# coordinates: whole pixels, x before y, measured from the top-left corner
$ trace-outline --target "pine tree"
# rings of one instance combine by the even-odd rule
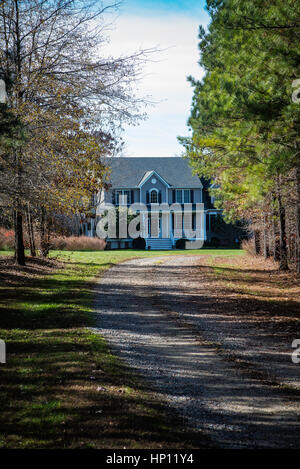
[[[219,207],[223,208],[228,219],[245,218],[261,221],[265,214],[266,202],[272,192],[279,207],[278,219],[280,235],[281,270],[287,269],[287,236],[285,226],[285,181],[289,180],[288,175],[300,167],[299,148],[299,123],[300,109],[298,104],[292,101],[292,83],[299,74],[300,53],[298,48],[299,22],[299,6],[292,0],[283,3],[278,0],[265,1],[261,0],[208,1],[207,6],[212,20],[207,32],[200,26],[200,64],[207,72],[201,82],[188,78],[195,89],[189,125],[193,137],[180,139],[195,170],[200,175],[215,179],[219,187],[215,194]]]

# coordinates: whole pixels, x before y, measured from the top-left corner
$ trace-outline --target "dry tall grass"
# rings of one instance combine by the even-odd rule
[[[72,236],[68,237],[58,236],[52,236],[50,242],[50,249],[53,250],[81,251],[101,251],[105,249],[106,244],[104,240],[97,238],[92,238],[84,236],[78,237]],[[14,249],[15,238],[15,234],[13,230],[8,230],[4,228],[0,227],[0,250],[9,250]],[[24,235],[24,242],[25,248],[29,249],[29,244],[26,233]],[[39,244],[38,235],[37,237],[37,245]]]
[[[58,236],[56,237],[52,237],[50,241],[50,245],[51,245],[50,249],[53,250],[81,251],[101,251],[105,249],[106,244],[104,240],[98,238],[94,238],[83,236],[77,237],[73,236],[67,237]]]
[[[255,250],[254,243],[252,239],[248,239],[250,240],[243,240],[241,244],[241,248],[247,252],[249,254],[253,256],[256,256]]]

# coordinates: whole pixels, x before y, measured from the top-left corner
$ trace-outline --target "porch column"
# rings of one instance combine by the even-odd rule
[[[149,224],[147,213],[143,212],[141,215],[141,216],[143,220],[143,231],[142,235],[145,239],[148,238],[148,222]]]
[[[170,210],[169,219],[169,226],[170,234],[170,238],[172,242],[173,245],[174,242],[174,235],[173,228],[172,217],[172,213]]]

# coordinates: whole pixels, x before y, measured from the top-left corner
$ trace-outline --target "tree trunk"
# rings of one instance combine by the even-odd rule
[[[42,257],[46,258],[48,256],[49,252],[49,236],[48,229],[46,233],[46,216],[45,211],[43,208],[41,213],[40,230],[40,245],[41,253]]]
[[[279,233],[277,219],[278,219],[277,200],[275,195],[273,192],[272,197],[272,204],[273,208],[272,213],[272,222],[273,226],[272,235],[273,238],[272,243],[273,252],[272,253],[274,261],[277,262],[280,260],[280,254],[279,237]]]
[[[36,251],[34,233],[32,219],[32,217],[29,203],[28,202],[27,213],[27,226],[29,241],[30,247],[31,257],[36,257]]]
[[[278,188],[277,194],[278,200],[279,218],[280,240],[279,239],[280,255],[280,261],[279,270],[284,271],[288,271],[289,269],[288,264],[287,255],[286,228],[286,220],[285,207],[283,206],[280,189],[279,185],[279,181],[278,184],[277,188]]]
[[[22,213],[20,210],[16,210],[14,219],[15,221],[15,258],[16,264],[21,266],[25,266],[25,251],[23,237],[23,218]]]
[[[267,259],[269,256],[268,236],[267,227],[267,216],[268,215],[264,214],[263,219],[263,254],[265,259]]]
[[[295,170],[295,175],[296,197],[295,215],[296,223],[296,230],[295,243],[296,243],[295,250],[296,273],[300,274],[300,169],[298,166]]]
[[[23,216],[20,201],[20,197],[22,185],[22,168],[20,150],[16,149],[15,155],[17,190],[18,194],[15,201],[15,215],[14,219],[15,223],[15,260],[18,265],[25,266],[25,253],[23,233]],[[16,32],[15,39],[15,54],[14,59],[16,68],[17,80],[21,75],[21,43],[20,39],[19,18],[19,8],[18,1],[14,0],[16,16],[15,23]],[[21,98],[21,94],[19,90],[16,95],[16,104],[18,105]]]
[[[258,255],[260,254],[260,235],[259,231],[255,230],[254,233],[254,244],[255,254]]]
[[[273,222],[273,258],[275,262],[278,262],[280,259],[280,249],[279,236],[277,228],[277,224],[275,220]]]

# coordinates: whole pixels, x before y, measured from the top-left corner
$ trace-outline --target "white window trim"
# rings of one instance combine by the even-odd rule
[[[158,204],[159,202],[159,190],[155,188],[151,188],[153,189],[150,189],[149,194],[149,200],[150,204]],[[157,202],[151,202],[151,196],[152,192],[156,192],[157,196]]]
[[[177,188],[175,189],[176,191],[176,198],[175,196],[176,203],[180,203],[184,204],[187,203],[191,203],[191,190],[194,190],[192,189],[185,189],[187,188],[183,189]],[[187,191],[189,192],[189,202],[185,202],[184,199],[184,192]],[[182,202],[178,202],[177,199],[177,192],[181,192],[182,194]]]

